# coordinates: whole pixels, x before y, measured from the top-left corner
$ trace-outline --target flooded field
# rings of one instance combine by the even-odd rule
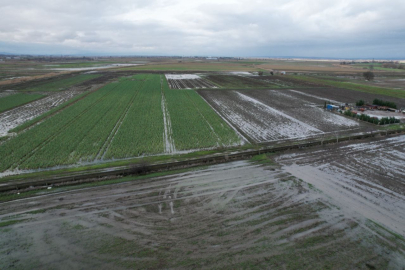
[[[405,136],[352,144],[340,144],[271,156],[257,156],[249,161],[241,161],[201,168],[197,170],[107,186],[103,186],[48,194],[1,204],[0,211],[0,268],[58,268],[61,264],[66,268],[98,269],[103,268],[125,269],[168,268],[213,268],[238,269],[242,268],[281,269],[401,269],[405,262],[405,186],[403,181],[405,173]]]
[[[220,91],[204,90],[198,90],[199,94],[222,116],[245,135],[250,138],[255,142],[266,142],[287,139],[303,138],[328,133],[346,131],[359,131],[365,128],[363,124],[336,114],[325,111],[323,107],[325,100],[321,97],[295,90],[253,90],[246,90],[232,91],[224,90]]]

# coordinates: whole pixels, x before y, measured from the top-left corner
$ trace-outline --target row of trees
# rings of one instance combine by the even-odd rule
[[[380,100],[381,99],[374,99],[372,104],[374,105],[385,106],[391,108],[397,109],[397,105],[393,102]],[[361,106],[365,105],[365,101],[364,100],[360,100],[356,102],[356,106]]]
[[[397,105],[393,102],[380,100],[381,99],[374,99],[373,101],[373,105],[386,106],[392,108],[397,109]]]
[[[369,116],[370,115],[360,114],[354,113],[350,111],[345,111],[344,114],[351,117],[356,118],[360,120],[365,121],[378,125],[383,125],[388,124],[399,123],[400,121],[401,120],[394,118],[396,117],[386,117],[379,119],[378,118]]]
[[[400,69],[405,69],[405,65],[400,63],[397,60],[396,62],[392,62],[384,63],[381,65],[383,68]]]

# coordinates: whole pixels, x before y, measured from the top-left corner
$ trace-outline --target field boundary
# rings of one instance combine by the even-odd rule
[[[302,143],[297,143],[291,142],[287,145],[277,146],[272,145],[264,147],[258,150],[249,150],[222,154],[220,155],[213,155],[181,161],[168,162],[164,163],[146,164],[143,163],[117,167],[112,167],[108,169],[99,169],[82,173],[72,174],[59,177],[53,177],[32,179],[12,180],[0,183],[0,192],[14,191],[22,189],[43,188],[50,186],[71,185],[101,181],[105,180],[105,177],[118,177],[130,175],[144,175],[156,172],[169,171],[179,169],[190,168],[205,165],[210,165],[229,162],[237,160],[244,160],[260,154],[281,152],[289,150],[300,149],[317,146],[322,146],[326,144],[332,144],[340,142],[373,138],[377,136],[386,136],[391,135],[398,136],[405,133],[405,129],[399,129],[397,130],[376,131],[365,134],[343,136],[338,138],[320,139]]]

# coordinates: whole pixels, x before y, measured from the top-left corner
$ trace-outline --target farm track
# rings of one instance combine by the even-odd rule
[[[173,136],[173,132],[171,123],[170,114],[168,110],[167,102],[165,96],[163,85],[163,80],[162,76],[160,76],[161,90],[162,99],[161,103],[163,115],[164,125],[164,134],[165,149],[165,153],[171,153],[176,152],[175,142],[174,141]]]

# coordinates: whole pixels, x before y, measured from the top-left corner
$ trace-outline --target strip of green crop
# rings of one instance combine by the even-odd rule
[[[85,92],[81,94],[80,94],[52,109],[47,112],[42,114],[37,117],[30,120],[18,126],[11,130],[9,131],[11,132],[15,132],[17,133],[41,121],[47,117],[59,111],[64,109],[66,107],[84,96],[89,94],[89,92]]]
[[[82,83],[89,80],[94,79],[101,76],[102,75],[96,74],[83,74],[72,77],[61,79],[46,83],[33,87],[26,89],[23,90],[26,91],[56,91],[63,90],[74,85]]]
[[[400,98],[405,98],[405,91],[396,89],[385,88],[374,86],[363,85],[350,82],[341,82],[337,81],[311,77],[305,76],[290,76],[293,78],[304,81],[316,83],[340,88],[344,88],[352,90],[370,93],[375,94],[383,95]]]
[[[138,94],[133,104],[130,108],[122,124],[114,138],[112,140],[111,145],[105,156],[106,159],[117,158],[121,158],[162,153],[164,149],[163,135],[164,131],[163,113],[161,107],[161,100],[160,79],[160,75],[138,75],[133,78],[138,81],[144,81],[143,85],[138,90]]]
[[[19,94],[15,94],[0,98],[0,113],[18,106],[20,106],[39,99],[45,97],[44,95],[36,94],[29,94],[17,93]]]
[[[169,89],[166,79],[162,88],[164,89],[172,126],[174,142],[177,150],[184,150],[222,146],[226,146],[239,143],[241,142],[234,130],[227,125],[199,95],[193,90],[177,90]]]

